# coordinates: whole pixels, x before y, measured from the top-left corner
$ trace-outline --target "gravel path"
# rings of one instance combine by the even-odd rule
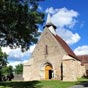
[[[70,87],[71,88],[88,88],[88,87],[84,87],[83,85],[78,85]]]

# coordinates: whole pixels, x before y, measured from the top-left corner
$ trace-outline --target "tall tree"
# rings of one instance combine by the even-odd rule
[[[23,64],[20,64],[16,65],[16,66],[15,70],[14,70],[16,74],[22,74],[23,72]]]
[[[2,80],[4,81],[8,80],[6,81],[10,81],[14,78],[13,71],[13,67],[11,66],[3,66],[2,71]]]
[[[43,0],[0,0],[0,46],[10,46],[12,48],[21,47],[22,50],[26,50],[29,49],[30,45],[37,42],[37,37],[38,37],[40,33],[38,31],[38,24],[42,24],[43,23],[44,13],[39,12],[38,9],[38,2]]]
[[[6,65],[7,65],[7,57],[8,55],[7,54],[2,52],[1,47],[0,49],[0,67],[2,67]]]
[[[13,72],[13,67],[11,66],[3,66],[2,70],[2,74],[6,76],[12,74]]]
[[[7,65],[7,54],[2,52],[1,47],[0,50],[0,82],[1,80],[2,72],[2,68]]]

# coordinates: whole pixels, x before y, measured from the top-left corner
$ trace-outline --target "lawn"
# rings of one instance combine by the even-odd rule
[[[48,80],[50,81],[35,81],[21,82],[1,82],[0,84],[0,88],[68,88],[70,86],[75,85],[75,82],[64,82],[56,80],[50,80],[52,81]]]
[[[74,82],[64,82],[56,80],[50,80],[44,81],[45,80],[41,81],[33,81],[21,82],[23,81],[19,82],[14,82],[16,81],[8,82],[0,82],[0,88],[69,88],[69,87],[74,85],[80,83],[80,81]],[[83,79],[83,81],[84,81],[84,80]],[[88,80],[87,79],[87,81],[88,81]],[[81,80],[81,82],[82,82],[82,81]]]

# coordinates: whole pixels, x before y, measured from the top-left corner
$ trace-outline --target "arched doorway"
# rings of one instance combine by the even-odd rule
[[[51,79],[52,77],[53,72],[52,67],[51,65],[46,65],[45,68],[45,79]]]

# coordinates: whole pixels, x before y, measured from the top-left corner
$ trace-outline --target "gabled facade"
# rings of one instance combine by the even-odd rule
[[[54,79],[66,81],[76,81],[78,77],[81,77],[84,73],[85,69],[84,71],[84,66],[82,66],[78,58],[77,57],[65,42],[64,40],[59,37],[56,33],[56,27],[51,21],[49,13],[48,16],[46,24],[44,28],[44,32],[42,33],[41,37],[36,46],[29,61],[28,62],[24,64],[23,71],[23,77],[25,81],[34,80],[41,80]]]

